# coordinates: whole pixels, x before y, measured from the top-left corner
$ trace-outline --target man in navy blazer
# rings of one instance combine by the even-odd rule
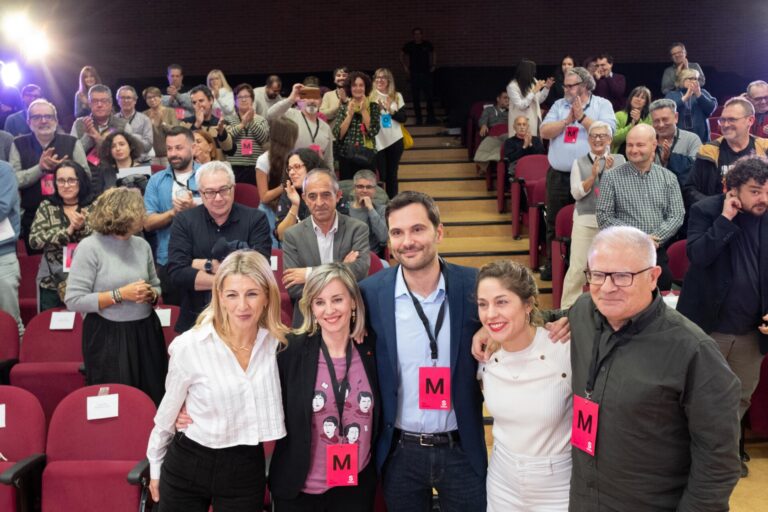
[[[768,161],[760,156],[740,158],[725,177],[727,193],[708,197],[694,204],[691,209],[688,229],[687,250],[690,265],[677,307],[679,311],[697,324],[715,340],[731,368],[741,381],[741,401],[739,411],[742,417],[749,407],[751,396],[758,384],[763,355],[768,351],[768,302],[768,176]],[[742,477],[748,473],[742,446]]]
[[[369,325],[377,335],[376,354],[381,396],[382,425],[376,449],[376,463],[382,474],[385,499],[390,510],[419,512],[431,510],[432,488],[437,489],[443,511],[480,511],[486,508],[485,480],[487,456],[482,417],[482,393],[476,376],[477,364],[471,354],[472,337],[480,327],[473,299],[477,269],[445,263],[438,255],[437,246],[442,239],[443,229],[435,203],[426,193],[401,192],[389,204],[386,212],[391,248],[400,265],[379,272],[361,283]],[[450,405],[447,410],[422,409],[419,400],[419,370],[432,365],[450,370]],[[417,302],[427,322],[421,322]],[[444,323],[439,320],[442,308]],[[435,339],[434,350],[430,338]]]

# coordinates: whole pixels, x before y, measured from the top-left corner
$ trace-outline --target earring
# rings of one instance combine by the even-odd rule
[[[351,315],[351,321],[353,325],[356,321],[356,309],[353,309]]]
[[[532,323],[531,322],[530,312],[526,312],[526,323],[528,324]]]

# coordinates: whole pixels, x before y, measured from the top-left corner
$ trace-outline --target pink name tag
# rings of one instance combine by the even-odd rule
[[[177,119],[180,120],[184,119],[186,117],[186,113],[184,109],[182,108],[175,108],[175,114]]]
[[[54,174],[44,174],[41,179],[40,183],[41,187],[41,192],[43,196],[49,196],[55,194],[54,181]]]
[[[97,148],[95,147],[88,153],[87,158],[87,160],[91,165],[98,166],[100,162],[100,157],[99,159]]]
[[[71,265],[73,256],[78,244],[76,243],[68,243],[63,250],[63,272],[69,272]]]
[[[450,367],[419,367],[419,409],[450,410],[451,406],[450,371]]]
[[[564,141],[566,143],[576,143],[578,135],[579,129],[577,126],[567,126],[565,130]]]
[[[327,484],[330,487],[343,486],[356,486],[358,483],[358,444],[335,444],[326,446],[326,466]]]
[[[243,139],[241,142],[241,149],[242,155],[247,156],[249,156],[253,154],[253,141],[249,139]]]
[[[596,437],[598,425],[598,414],[599,404],[596,403],[586,398],[573,395],[573,419],[571,444],[590,455],[594,457],[596,448]]]
[[[214,113],[215,117],[220,118],[222,117],[222,109],[220,108],[216,108],[214,111]]]

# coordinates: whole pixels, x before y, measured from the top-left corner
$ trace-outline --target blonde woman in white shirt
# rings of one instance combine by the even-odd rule
[[[279,346],[285,343],[286,327],[280,322],[280,299],[278,287],[268,261],[256,251],[236,251],[226,258],[216,271],[211,303],[201,314],[193,328],[175,339],[169,348],[170,358],[165,395],[158,409],[147,452],[150,468],[150,489],[154,502],[162,499],[161,510],[207,511],[212,502],[215,510],[262,510],[265,489],[265,463],[263,443],[281,438],[286,434],[276,356]],[[175,422],[184,405],[188,417],[186,432],[176,433]]]
[[[404,99],[402,95],[396,91],[394,78],[390,70],[385,68],[378,68],[374,75],[374,87],[368,98],[379,105],[380,113],[380,128],[375,138],[377,152],[376,161],[381,180],[384,181],[387,195],[391,198],[398,194],[398,168],[404,149],[401,123],[405,123],[407,117]]]
[[[516,69],[514,79],[508,84],[507,89],[509,99],[508,134],[514,134],[514,120],[520,116],[524,116],[528,119],[531,135],[539,136],[539,127],[542,121],[541,104],[547,99],[555,78],[551,77],[546,80],[536,80],[536,63],[528,60],[521,60]]]
[[[571,463],[570,431],[572,412],[572,396],[570,368],[570,343],[552,343],[542,325],[541,316],[537,306],[537,288],[531,272],[522,265],[506,260],[486,264],[479,272],[476,292],[479,318],[489,335],[489,350],[491,355],[480,371],[486,407],[494,419],[493,431],[493,447],[486,479],[488,512],[564,512],[568,510]]]
[[[221,119],[227,116],[232,116],[235,112],[235,104],[233,90],[222,71],[218,69],[213,69],[208,73],[206,81],[209,88],[214,95],[213,110],[215,116]]]

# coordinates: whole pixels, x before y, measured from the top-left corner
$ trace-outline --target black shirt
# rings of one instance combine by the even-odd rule
[[[428,73],[431,69],[431,64],[430,60],[433,50],[433,45],[428,41],[425,40],[420,43],[416,43],[415,41],[410,41],[403,46],[402,50],[409,58],[409,68],[411,73]]]
[[[746,148],[738,152],[733,151],[729,144],[725,141],[720,145],[720,150],[718,158],[718,168],[720,169],[721,177],[725,176],[739,158],[755,154],[755,140],[753,137],[749,137],[749,142]]]

